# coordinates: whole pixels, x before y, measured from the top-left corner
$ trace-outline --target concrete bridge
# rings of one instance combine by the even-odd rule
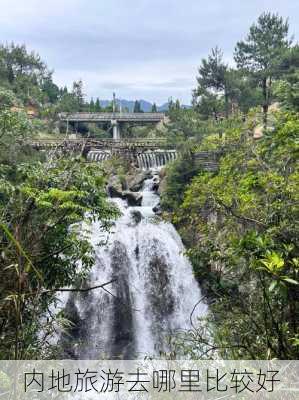
[[[59,113],[59,119],[67,123],[67,130],[68,132],[69,123],[83,122],[88,123],[110,123],[113,129],[113,139],[118,141],[121,137],[121,125],[124,123],[138,124],[159,123],[165,119],[165,113],[126,113],[120,112],[104,113],[96,113],[79,112],[75,113]]]

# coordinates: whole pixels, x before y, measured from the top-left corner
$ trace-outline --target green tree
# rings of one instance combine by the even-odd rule
[[[95,112],[95,103],[93,99],[92,97],[89,105],[89,111],[91,112]]]
[[[39,55],[33,52],[29,53],[24,45],[19,46],[12,43],[9,45],[0,45],[0,81],[1,85],[14,91],[22,102],[26,103],[33,100],[40,102],[48,101],[43,92],[43,82],[49,78],[50,74],[45,64],[41,59]]]
[[[238,67],[253,75],[257,81],[261,85],[263,96],[263,113],[264,127],[267,128],[267,118],[268,110],[272,97],[272,83],[279,73],[279,66],[283,56],[290,46],[290,41],[288,38],[289,24],[276,14],[264,13],[258,19],[257,23],[250,26],[250,31],[245,41],[241,41],[237,43],[234,57]]]
[[[76,98],[74,97],[73,93],[70,93],[66,91],[61,95],[59,102],[57,106],[57,110],[59,111],[66,112],[72,112],[79,111],[78,103]]]
[[[162,205],[174,207],[173,220],[177,225],[184,241],[188,246],[188,252],[197,277],[201,281],[206,295],[214,300],[210,305],[210,312],[206,321],[199,322],[198,326],[188,338],[194,345],[190,351],[194,357],[219,357],[235,359],[260,358],[298,359],[298,301],[299,267],[298,226],[296,222],[298,211],[298,158],[296,144],[298,133],[298,115],[293,113],[278,113],[270,136],[266,135],[257,142],[252,136],[249,126],[225,130],[226,150],[222,152],[218,170],[213,173],[200,169],[187,187],[182,186],[184,194],[174,195],[177,186],[189,170],[187,166],[181,170],[177,169],[178,177],[174,175],[166,178],[167,187],[162,197]],[[218,138],[218,151],[222,146],[222,139]]]
[[[179,99],[177,99],[175,103],[175,108],[176,110],[180,110],[181,108]]]
[[[208,106],[209,102],[212,105],[212,110],[216,120],[217,118],[219,104],[218,99],[219,95],[224,95],[225,107],[225,112],[227,117],[229,112],[228,107],[229,93],[226,74],[228,69],[227,65],[223,61],[223,54],[220,48],[216,47],[212,51],[211,55],[209,55],[207,59],[202,59],[202,63],[198,70],[199,74],[197,78],[198,86],[195,90],[193,94],[194,100],[198,99],[199,103],[203,100]],[[209,101],[205,101],[205,97],[209,99]]]
[[[157,108],[156,103],[153,103],[151,110],[152,113],[156,113],[157,112]]]
[[[43,92],[45,93],[46,99],[44,100],[48,100],[49,103],[55,104],[58,100],[60,92],[58,86],[53,82],[51,74],[49,74],[43,79],[41,87]]]
[[[21,359],[49,356],[48,339],[54,332],[54,324],[59,318],[50,313],[47,318],[41,318],[47,313],[51,304],[55,304],[57,291],[70,286],[80,289],[93,263],[94,255],[93,249],[82,226],[84,221],[88,224],[97,219],[103,231],[110,227],[110,219],[116,217],[117,211],[106,201],[105,180],[101,168],[81,161],[80,157],[59,158],[58,154],[50,156],[46,161],[42,162],[32,157],[18,164],[16,157],[16,150],[20,146],[20,153],[24,152],[26,147],[23,140],[29,130],[25,124],[26,115],[10,111],[7,106],[0,114],[0,271],[1,275],[0,288],[0,359]],[[7,158],[7,153],[14,153],[14,159]]]
[[[73,82],[73,87],[72,94],[77,104],[77,111],[83,111],[84,109],[85,102],[84,99],[85,95],[83,92],[83,83],[81,79],[80,80]]]
[[[101,112],[101,107],[99,98],[97,98],[95,104],[95,112]]]
[[[142,112],[141,107],[141,105],[139,101],[137,99],[134,104],[134,108],[133,111],[134,113],[138,113]]]
[[[297,45],[290,49],[282,60],[280,67],[280,69],[282,76],[275,84],[274,90],[274,94],[282,104],[284,108],[299,111],[299,46]]]
[[[15,111],[11,110],[12,106],[18,105],[18,100],[12,91],[0,89],[0,163],[10,163],[15,164],[20,161],[19,157],[22,152],[25,156],[22,146],[22,142],[29,137],[32,131],[32,124],[28,119],[26,113],[20,108]]]

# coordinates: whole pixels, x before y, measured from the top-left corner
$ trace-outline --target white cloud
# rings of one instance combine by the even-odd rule
[[[149,100],[164,101],[171,95],[179,97],[185,102],[189,100],[191,91],[195,84],[196,69],[202,57],[207,56],[211,48],[218,44],[224,50],[225,58],[230,60],[236,41],[245,36],[251,23],[255,21],[258,15],[267,9],[279,13],[285,17],[290,16],[291,33],[298,34],[299,0],[253,0],[249,1],[231,0],[184,0],[108,0],[0,0],[0,34],[3,41],[12,41],[27,44],[29,49],[38,51],[50,68],[55,68],[55,78],[60,85],[69,84],[80,77],[85,81],[88,95],[109,96],[113,87],[120,92],[122,97],[129,96],[133,98],[148,96]]]

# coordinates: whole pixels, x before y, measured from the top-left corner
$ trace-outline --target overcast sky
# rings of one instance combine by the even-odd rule
[[[195,79],[198,66],[202,57],[206,57],[212,47],[218,45],[223,49],[226,60],[231,61],[235,42],[246,35],[250,26],[263,11],[277,12],[284,17],[289,17],[290,31],[298,40],[299,20],[299,0],[61,0],[0,0],[0,37],[3,42],[25,43],[30,50],[36,50],[54,71],[54,79],[57,84],[71,86],[73,80],[83,78],[86,95],[103,99],[110,98],[114,89],[118,97],[129,99],[145,99],[162,104],[171,96],[178,98],[186,104],[190,103],[192,89],[195,85]]]

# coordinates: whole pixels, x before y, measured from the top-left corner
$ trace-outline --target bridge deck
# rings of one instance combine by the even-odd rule
[[[158,122],[162,121],[165,117],[165,113],[91,113],[79,112],[77,113],[60,113],[59,117],[61,121],[76,122],[110,122],[114,120],[121,122]]]

